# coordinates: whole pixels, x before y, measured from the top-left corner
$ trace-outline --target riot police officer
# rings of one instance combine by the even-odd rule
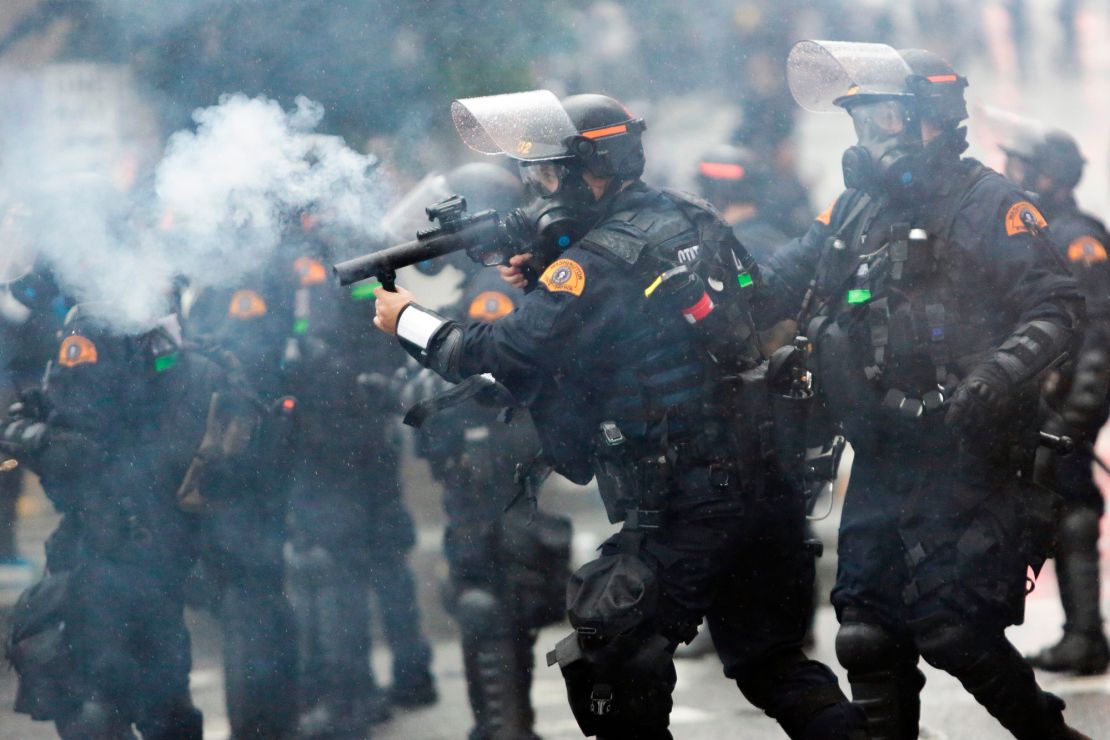
[[[201,566],[214,587],[213,606],[222,626],[226,704],[234,738],[287,737],[294,733],[296,717],[296,633],[291,607],[284,591],[284,549],[292,458],[288,450],[277,445],[258,453],[263,457],[228,480],[214,493],[215,503],[197,508],[203,515],[199,529]],[[285,342],[292,326],[291,271],[278,271],[274,260],[246,276],[230,288],[197,286],[187,317],[186,334],[192,341],[228,352],[254,393],[269,402],[287,395],[289,386],[281,365]]]
[[[450,321],[413,303],[411,293],[378,291],[376,325],[399,338],[410,354],[451,381],[488,371],[529,407],[550,462],[569,479],[584,484],[596,473],[612,522],[624,521],[623,530],[603,545],[602,556],[573,575],[566,599],[574,631],[547,658],[562,668],[572,709],[584,733],[601,737],[666,738],[675,677],[672,654],[678,643],[690,641],[706,615],[726,671],[745,695],[796,738],[848,737],[857,714],[826,667],[806,658],[801,648],[806,626],[804,602],[812,585],[813,561],[804,544],[803,502],[771,472],[751,416],[734,425],[743,394],[738,373],[757,369],[760,357],[746,308],[747,296],[758,289],[758,271],[728,229],[702,202],[643,184],[642,123],[617,101],[601,95],[576,95],[560,101],[547,90],[458,101],[452,106],[457,128],[472,149],[515,157],[535,198],[522,212],[533,230],[503,277],[528,289],[514,312],[492,323]],[[540,275],[530,280],[526,264]]]
[[[570,521],[535,508],[518,487],[539,481],[513,481],[518,464],[524,474],[541,446],[526,410],[518,407],[506,419],[498,409],[469,400],[446,407],[422,424],[417,437],[417,452],[428,460],[435,477],[444,487],[443,509],[448,519],[443,544],[450,571],[444,602],[460,628],[468,694],[475,721],[470,740],[529,740],[535,715],[530,700],[536,630],[563,617],[564,585],[569,574]],[[418,267],[427,274],[449,262],[464,273],[459,300],[444,311],[457,320],[497,321],[512,312],[524,294],[504,284],[497,273],[457,253]],[[461,194],[474,212],[491,208],[503,214],[520,203],[524,191],[518,176],[492,163],[469,163],[443,176],[441,195]],[[446,382],[426,368],[409,384],[413,391],[427,384],[439,391]],[[446,405],[451,392],[424,398],[414,410],[428,404]]]
[[[916,738],[923,676],[916,667],[919,657],[954,676],[1007,729],[1019,738],[1083,737],[1064,724],[1062,700],[1038,688],[1031,669],[1004,636],[1004,627],[1022,621],[1028,566],[1039,569],[1047,554],[1053,503],[1048,493],[1029,485],[1038,429],[1038,377],[1067,355],[1082,302],[1075,283],[1044,234],[1045,219],[1029,198],[998,174],[960,154],[966,149],[964,79],[934,53],[918,50],[897,51],[885,45],[805,41],[793,47],[788,63],[791,90],[800,104],[813,111],[847,111],[859,140],[842,157],[846,190],[803,237],[771,257],[768,282],[791,300],[778,314],[794,318],[815,350],[817,383],[829,414],[841,424],[857,452],[840,528],[838,576],[832,599],[841,623],[836,646],[857,702],[866,709],[872,738]]]
[[[35,251],[27,244],[18,206],[13,206],[0,221],[0,237],[6,239],[5,254],[0,257],[0,409],[5,409],[24,391],[40,386],[44,368],[57,350],[58,332],[71,303],[60,291],[50,270],[43,264],[37,264]],[[11,568],[30,578],[31,566],[19,556],[16,540],[17,501],[22,488],[23,476],[19,467],[5,473],[0,473],[0,569]]]
[[[741,147],[730,145],[719,145],[706,152],[698,163],[698,184],[700,194],[719,211],[724,221],[731,226],[738,239],[759,263],[765,262],[777,248],[790,239],[762,216],[759,204],[769,180],[766,165],[752,152]]]
[[[218,375],[183,350],[176,316],[169,316],[148,332],[130,336],[105,329],[94,309],[83,303],[69,312],[61,344],[42,392],[26,394],[4,426],[0,446],[40,474],[45,492],[64,517],[47,544],[47,577],[22,597],[14,612],[8,654],[21,678],[15,709],[41,720],[53,720],[61,738],[132,738],[132,724],[148,738],[201,738],[202,718],[189,699],[190,642],[184,621],[184,578],[191,561],[190,521],[174,499],[204,432],[205,413]]]
[[[432,651],[421,630],[415,581],[406,557],[416,542],[414,524],[401,496],[399,436],[395,427],[399,404],[388,383],[398,364],[383,339],[364,330],[373,315],[373,294],[365,285],[341,290],[330,281],[323,261],[335,258],[344,236],[331,232],[325,215],[307,211],[284,249],[293,281],[287,289],[293,312],[282,359],[290,388],[298,401],[291,537],[287,553],[291,589],[299,631],[303,707],[299,725],[303,737],[364,737],[369,725],[389,718],[391,702],[399,706],[423,706],[436,702],[437,694],[430,670]],[[377,596],[384,632],[392,652],[392,685],[387,692],[379,687],[370,666],[371,648],[369,598],[372,591]]]
[[[1110,263],[1106,254],[1110,239],[1102,222],[1079,209],[1073,193],[1082,175],[1085,161],[1074,139],[1064,131],[1046,130],[1032,121],[1019,121],[1013,136],[1000,144],[1007,156],[1005,172],[1018,186],[1039,196],[1038,205],[1048,221],[1053,239],[1068,263],[1086,299],[1088,320],[1074,374],[1057,375],[1048,400],[1060,413],[1055,431],[1092,443],[1106,418],[1110,387],[1110,360],[1106,349],[1110,336]],[[1055,461],[1055,486],[1065,499],[1056,530],[1056,572],[1065,616],[1064,635],[1060,642],[1028,658],[1034,666],[1045,670],[1074,672],[1082,675],[1101,674],[1110,663],[1110,648],[1102,626],[1098,545],[1100,520],[1104,510],[1104,500],[1094,484],[1088,454],[1074,453]]]

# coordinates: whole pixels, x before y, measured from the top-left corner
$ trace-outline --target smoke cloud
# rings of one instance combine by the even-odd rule
[[[229,286],[269,262],[304,208],[324,215],[328,229],[341,233],[353,252],[365,251],[377,232],[387,193],[373,158],[348,148],[341,138],[314,133],[324,114],[323,107],[301,96],[288,112],[273,100],[236,94],[222,97],[218,105],[194,111],[195,128],[174,133],[148,180],[125,194],[110,178],[70,173],[52,179],[47,187],[23,191],[21,200],[31,203],[36,223],[31,226],[42,258],[52,268],[63,291],[91,307],[95,315],[114,329],[124,332],[144,331],[171,310],[172,285],[177,278],[202,286]],[[42,172],[57,166],[42,160],[32,164]]]

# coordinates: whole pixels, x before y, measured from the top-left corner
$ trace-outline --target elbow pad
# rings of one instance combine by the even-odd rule
[[[397,335],[404,349],[423,366],[429,368],[450,382],[457,383],[462,379],[458,371],[462,340],[462,329],[458,324],[416,304],[409,304],[402,311],[397,322]]]
[[[1021,386],[1031,381],[1067,354],[1073,335],[1072,330],[1052,321],[1037,319],[1024,324],[1000,346],[989,358],[1005,375],[1013,387]]]

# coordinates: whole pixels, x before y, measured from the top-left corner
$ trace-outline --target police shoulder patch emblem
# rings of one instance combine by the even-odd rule
[[[540,282],[546,287],[549,292],[567,292],[579,297],[584,290],[585,276],[583,268],[574,260],[563,258],[556,261],[549,266],[540,278]]]
[[[1038,228],[1043,228],[1047,225],[1047,221],[1035,206],[1028,201],[1023,200],[1013,204],[1008,210],[1004,219],[1007,235],[1011,236],[1030,231],[1029,223],[1035,223]]]
[[[265,301],[257,292],[247,289],[236,290],[232,297],[229,308],[229,316],[241,320],[246,320],[255,318],[265,315],[268,309]]]
[[[99,361],[96,347],[93,342],[84,336],[76,335],[70,335],[65,338],[60,347],[58,363],[64,367],[72,367],[83,364],[95,364]]]
[[[826,209],[816,216],[815,220],[820,223],[826,226],[830,225],[833,210],[837,201],[833,201]]]
[[[486,291],[477,295],[472,301],[469,307],[468,314],[470,318],[486,321],[494,321],[511,313],[514,307],[512,300],[506,294],[496,291]]]
[[[1089,265],[1108,261],[1108,254],[1105,246],[1092,236],[1084,235],[1072,241],[1068,246],[1067,254],[1069,261]]]
[[[294,270],[300,281],[301,286],[310,286],[322,284],[327,281],[327,271],[324,265],[320,262],[308,257],[300,257],[294,261]]]

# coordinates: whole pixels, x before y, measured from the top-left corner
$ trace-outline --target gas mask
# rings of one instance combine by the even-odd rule
[[[858,143],[845,151],[841,161],[846,188],[863,190],[875,195],[886,193],[904,193],[918,191],[926,174],[927,166],[926,152],[921,139],[920,124],[910,109],[903,101],[895,99],[882,99],[877,101],[856,103],[848,109],[853,121]]]
[[[182,331],[178,317],[176,313],[164,317],[148,332],[136,338],[135,357],[140,364],[156,375],[173,368],[179,360],[179,353],[183,342]]]
[[[601,205],[583,178],[581,169],[556,162],[521,163],[521,176],[528,189],[535,197],[522,208],[516,211],[519,221],[516,230],[529,234],[533,241],[533,250],[543,262],[551,262],[564,250],[568,248],[592,228],[600,215]]]

